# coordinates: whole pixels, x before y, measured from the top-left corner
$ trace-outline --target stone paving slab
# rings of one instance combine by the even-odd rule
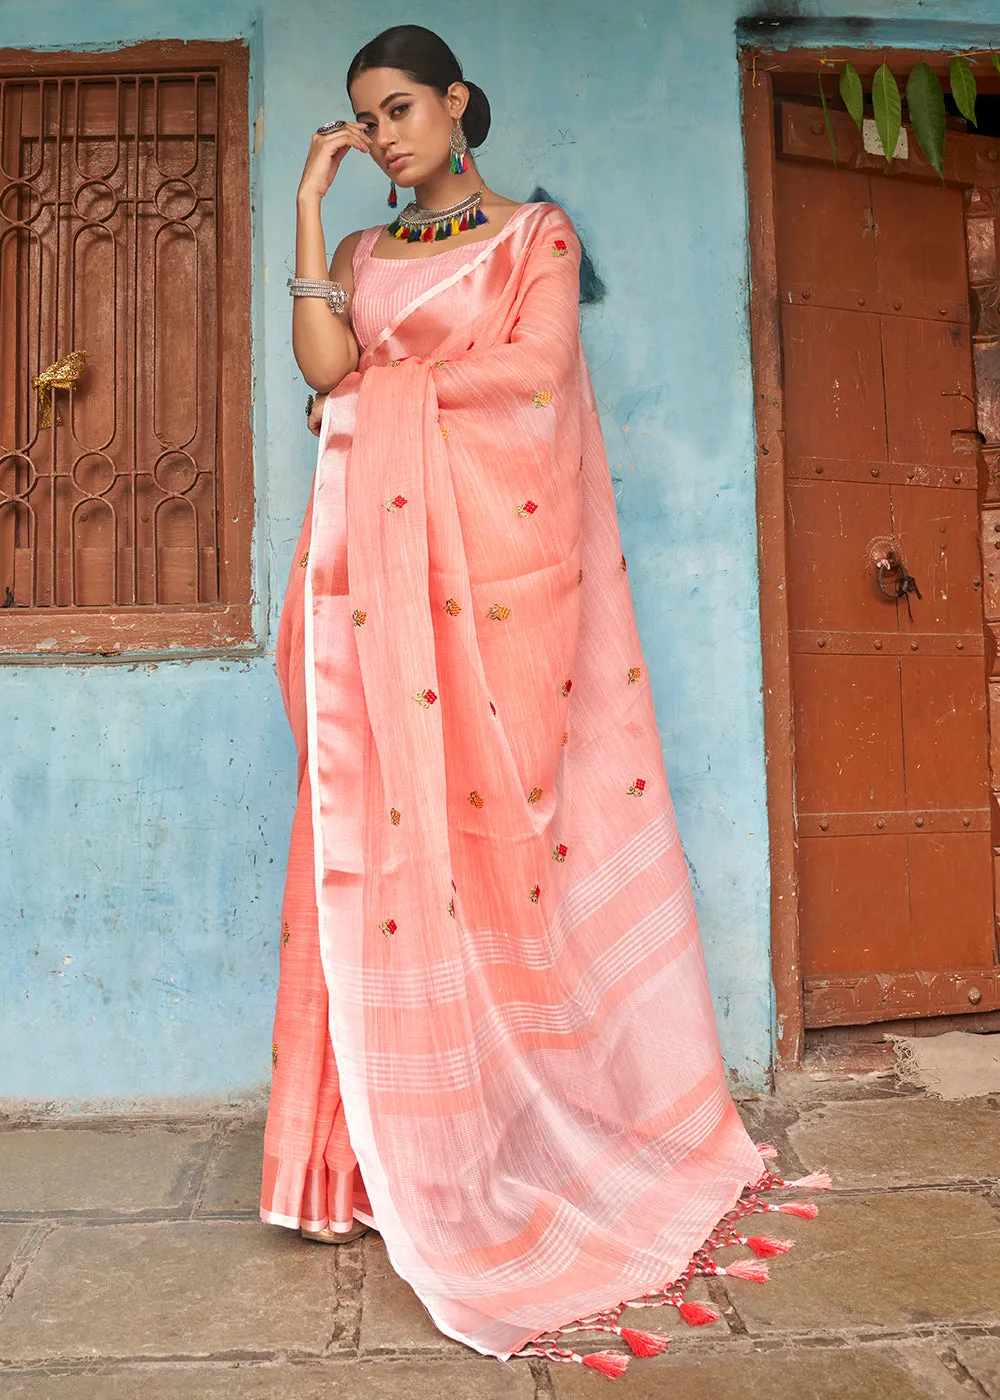
[[[532,1400],[536,1390],[533,1379],[525,1363],[510,1367],[481,1358],[470,1364],[418,1361],[366,1363],[362,1362],[333,1362],[320,1366],[276,1365],[133,1367],[119,1374],[0,1376],[0,1391],[6,1400],[337,1400],[487,1400]]]
[[[41,1359],[148,1356],[190,1356],[243,1351],[256,1355],[282,1349],[318,1354],[331,1342],[336,1326],[338,1249],[306,1246],[296,1234],[250,1222],[173,1222],[61,1227],[48,1237],[0,1318],[0,1360],[20,1362]]]
[[[221,1150],[210,1166],[206,1179],[199,1212],[215,1212],[258,1211],[260,1204],[264,1117],[249,1120],[227,1133],[222,1141]]]
[[[0,1280],[9,1267],[16,1250],[32,1229],[37,1228],[29,1224],[0,1224]]]
[[[413,1290],[392,1270],[381,1237],[370,1235],[364,1238],[364,1276],[359,1347],[362,1354],[375,1354],[401,1350],[411,1352],[427,1351],[444,1352],[460,1361],[476,1359],[475,1352],[441,1333],[436,1327]]]
[[[731,1279],[726,1285],[738,1313],[750,1331],[826,1332],[863,1326],[893,1327],[936,1321],[1000,1321],[1000,1213],[980,1196],[959,1192],[911,1191],[836,1199],[822,1194],[818,1220],[806,1221],[790,1216],[769,1216],[767,1228],[796,1240],[795,1250],[771,1262],[771,1281],[763,1286]],[[726,1249],[716,1256],[723,1264],[734,1255]]]
[[[612,1396],[627,1400],[751,1400],[754,1396],[773,1400],[962,1400],[968,1394],[950,1375],[928,1345],[899,1347],[829,1348],[741,1355],[730,1358],[700,1357],[696,1359],[660,1357],[653,1360],[633,1360],[625,1376],[615,1381]],[[595,1400],[602,1377],[579,1365],[553,1364],[550,1369],[555,1400]]]
[[[180,1206],[192,1199],[215,1128],[210,1124],[177,1124],[82,1125],[66,1128],[34,1126],[0,1129],[0,1213],[80,1211],[92,1214],[147,1210]]]
[[[996,1175],[1000,1167],[1000,1106],[994,1108],[981,1101],[942,1102],[920,1097],[825,1104],[804,1112],[787,1130],[788,1140],[807,1171],[823,1168],[829,1170],[838,1188],[862,1188],[941,1183],[964,1179],[980,1180]]]
[[[955,1349],[958,1360],[983,1388],[991,1400],[1000,1400],[1000,1337],[982,1337],[963,1340]]]

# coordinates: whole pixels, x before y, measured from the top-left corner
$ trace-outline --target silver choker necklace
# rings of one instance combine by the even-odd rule
[[[447,208],[428,211],[412,200],[388,227],[388,233],[397,239],[409,242],[424,242],[439,241],[490,221],[480,208],[484,185],[482,184],[473,194]]]

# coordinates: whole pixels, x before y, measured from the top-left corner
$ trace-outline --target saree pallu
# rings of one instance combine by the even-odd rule
[[[669,1285],[764,1168],[727,1091],[685,862],[677,835],[594,398],[578,333],[579,244],[567,217],[553,205],[531,205],[411,303],[365,347],[360,366],[325,402],[304,583],[305,789],[310,795],[319,946],[345,1127],[344,1182],[357,1161],[371,1210],[354,1209],[379,1227],[393,1267],[415,1290],[441,1331],[483,1352],[506,1358],[545,1333]]]

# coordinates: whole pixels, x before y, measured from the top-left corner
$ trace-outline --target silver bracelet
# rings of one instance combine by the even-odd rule
[[[289,293],[292,297],[306,296],[324,298],[333,314],[341,314],[346,311],[349,304],[349,295],[340,283],[325,280],[296,277],[290,277],[287,282]]]

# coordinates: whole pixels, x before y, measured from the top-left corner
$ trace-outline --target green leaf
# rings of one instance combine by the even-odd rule
[[[953,57],[950,64],[950,83],[952,95],[959,110],[973,125],[978,125],[975,114],[975,108],[977,89],[975,74],[967,61],[959,57]]]
[[[837,167],[837,152],[836,141],[829,112],[828,104],[822,80],[822,65],[818,68],[817,77],[826,131],[832,153],[834,167]]]
[[[896,81],[888,67],[884,61],[874,74],[872,92],[875,122],[887,163],[891,165],[901,129],[901,99]]]
[[[907,106],[914,133],[922,151],[935,171],[943,178],[943,167],[946,121],[944,96],[939,79],[933,69],[925,62],[916,64],[909,77],[906,89]]]
[[[841,74],[839,85],[841,97],[849,113],[859,130],[863,127],[864,97],[862,83],[857,70],[851,62],[847,61]]]

